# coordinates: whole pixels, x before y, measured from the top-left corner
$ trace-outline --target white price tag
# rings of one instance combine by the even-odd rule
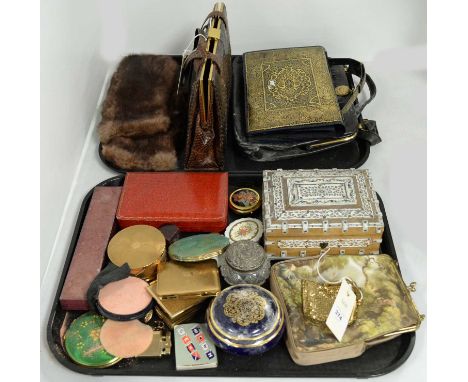
[[[341,341],[348,325],[351,315],[356,304],[356,296],[350,284],[345,280],[343,280],[336,298],[326,321],[326,324],[338,340]]]

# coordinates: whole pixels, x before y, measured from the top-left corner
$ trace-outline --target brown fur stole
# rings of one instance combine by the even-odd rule
[[[180,65],[170,56],[148,55],[129,55],[122,60],[112,78],[108,92],[102,108],[102,119],[99,126],[99,133],[102,146],[102,156],[115,166],[125,170],[171,170],[177,168],[177,158],[175,144],[181,125],[177,115],[181,115],[178,109],[179,101],[176,95],[177,78]]]

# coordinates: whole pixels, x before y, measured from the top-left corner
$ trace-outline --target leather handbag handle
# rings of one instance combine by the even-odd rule
[[[202,28],[208,20],[212,18],[216,17],[222,20],[227,30],[228,28],[227,18],[225,17],[225,13],[220,11],[213,11],[209,13],[205,19],[202,24]]]
[[[218,70],[219,72],[221,69],[221,63],[219,57],[214,54],[210,52],[205,51],[205,50],[196,49],[191,53],[189,54],[184,63],[184,70],[186,66],[187,67],[190,62],[196,59],[209,60],[210,60],[214,63]]]
[[[375,98],[376,92],[376,88],[375,84],[371,78],[368,74],[366,74],[364,65],[360,62],[356,60],[348,58],[329,58],[329,63],[332,65],[348,65],[348,72],[360,78],[359,83],[355,87],[352,94],[346,103],[341,110],[342,114],[345,114],[350,111],[351,108],[366,84],[368,86],[370,94],[369,98],[365,102],[358,104],[360,105],[356,107],[355,111],[357,115],[361,113],[364,108]]]

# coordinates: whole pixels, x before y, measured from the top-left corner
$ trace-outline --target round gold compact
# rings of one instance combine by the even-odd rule
[[[256,211],[261,205],[261,199],[260,195],[256,190],[249,188],[241,188],[234,191],[230,194],[229,201],[229,205],[232,210],[236,213],[242,215],[250,214]]]
[[[164,260],[166,245],[165,237],[157,228],[147,225],[136,225],[124,229],[118,232],[110,241],[107,250],[108,256],[111,262],[117,266],[122,266],[127,262],[131,270],[131,275],[141,278],[148,282],[156,279],[156,269],[158,264]]]

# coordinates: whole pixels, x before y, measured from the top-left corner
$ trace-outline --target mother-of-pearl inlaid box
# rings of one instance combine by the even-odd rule
[[[265,248],[269,256],[281,257],[311,256],[320,254],[324,249],[325,245],[330,248],[329,254],[378,254],[384,228],[382,213],[368,170],[354,169],[332,169],[322,170],[264,170],[263,175],[263,215]]]

